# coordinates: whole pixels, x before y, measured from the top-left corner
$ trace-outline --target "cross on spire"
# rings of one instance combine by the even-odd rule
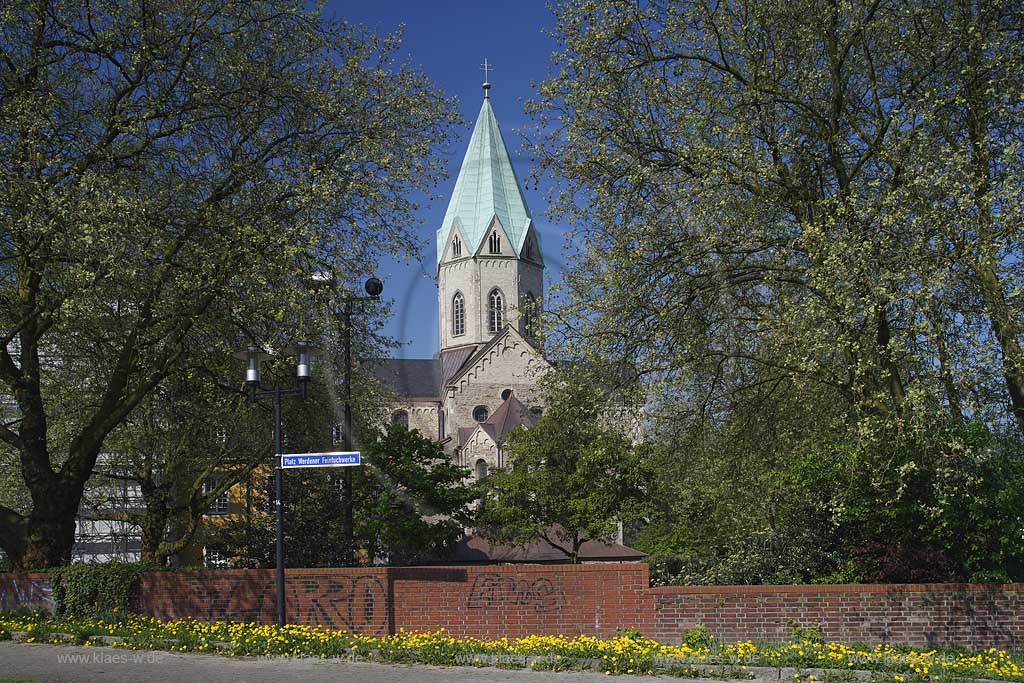
[[[488,75],[489,70],[494,69],[492,65],[488,63],[486,57],[481,67],[484,72],[484,82],[482,86],[484,90],[484,97],[486,100],[489,96],[489,92],[488,92],[491,87],[489,80]]]

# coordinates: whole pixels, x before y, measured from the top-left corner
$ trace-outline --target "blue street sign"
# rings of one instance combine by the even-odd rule
[[[361,452],[326,452],[322,453],[281,454],[281,467],[284,469],[297,468],[353,466],[361,465]]]

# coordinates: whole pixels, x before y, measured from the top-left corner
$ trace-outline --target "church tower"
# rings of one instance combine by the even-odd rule
[[[538,237],[519,181],[514,170],[490,102],[489,83],[484,83],[484,99],[471,136],[443,222],[437,232],[440,339],[441,357],[457,356],[461,359],[511,325],[524,337],[531,339],[543,297],[543,262]]]

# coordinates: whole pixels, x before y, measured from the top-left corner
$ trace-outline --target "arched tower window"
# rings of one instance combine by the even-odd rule
[[[504,307],[503,296],[500,290],[494,288],[489,295],[489,330],[492,334],[497,332],[504,326]]]
[[[523,331],[526,336],[531,337],[535,336],[535,327],[538,313],[537,308],[537,301],[535,297],[532,293],[528,292],[525,298],[524,306],[522,311],[523,327]]]
[[[453,257],[460,257],[462,254],[462,247],[461,242],[458,236],[454,236],[452,243],[452,253]]]
[[[484,459],[478,459],[475,465],[475,469],[476,479],[479,481],[483,480],[488,474],[488,465]]]
[[[496,232],[492,232],[489,238],[489,252],[492,254],[497,254],[501,253],[501,242],[499,234],[495,231]]]
[[[457,336],[465,334],[466,330],[466,324],[465,303],[464,298],[460,291],[453,296],[452,315],[452,332],[453,336]]]
[[[409,415],[407,411],[403,410],[399,410],[392,414],[392,426],[401,427],[408,429],[409,425]]]

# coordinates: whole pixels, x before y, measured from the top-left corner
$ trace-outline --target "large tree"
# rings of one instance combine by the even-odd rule
[[[0,380],[17,408],[0,426],[0,440],[17,454],[30,502],[24,509],[0,508],[0,543],[15,567],[56,565],[68,559],[82,491],[109,434],[196,350],[234,326],[267,340],[301,299],[303,283],[313,271],[328,269],[359,276],[381,252],[401,252],[416,244],[410,192],[434,182],[441,168],[435,153],[455,112],[418,71],[394,62],[397,39],[381,39],[341,22],[323,20],[318,10],[302,2],[170,0],[142,3],[108,0],[13,0],[0,7]]]
[[[870,0],[823,4],[809,0],[648,2],[595,0],[559,6],[557,33],[563,44],[533,106],[546,133],[535,146],[541,161],[563,184],[553,209],[578,230],[579,254],[567,276],[570,338],[599,353],[625,357],[650,376],[666,380],[664,395],[719,412],[748,385],[784,379],[817,384],[849,408],[850,417],[885,415],[896,421],[929,409],[1021,423],[1020,335],[1022,310],[1013,294],[1021,279],[1020,206],[1024,93],[1018,76],[1024,66],[1019,6],[998,0],[929,3]]]
[[[612,357],[633,364],[648,389],[651,436],[663,461],[659,515],[644,540],[657,549],[720,559],[715,539],[727,535],[747,556],[757,551],[742,538],[766,539],[766,562],[734,565],[736,579],[810,578],[836,570],[837,552],[881,540],[895,554],[917,551],[878,514],[844,518],[843,511],[882,507],[904,483],[914,495],[898,505],[928,507],[939,520],[963,506],[946,506],[954,486],[942,471],[951,459],[988,478],[1019,470],[1019,449],[993,446],[1008,431],[1022,438],[1021,307],[1024,170],[1024,57],[1020,3],[997,0],[962,1],[664,0],[592,0],[558,5],[554,67],[531,106],[539,121],[535,152],[559,184],[552,211],[573,225],[574,259],[565,274],[564,325],[548,340],[573,356]],[[990,524],[979,549],[1020,538],[1020,520],[998,529]],[[949,540],[925,521],[912,528],[937,551],[946,552]],[[1009,494],[996,481],[976,488],[989,505]],[[830,550],[807,562],[798,533],[813,529],[804,546]],[[992,569],[962,556],[959,576]]]

